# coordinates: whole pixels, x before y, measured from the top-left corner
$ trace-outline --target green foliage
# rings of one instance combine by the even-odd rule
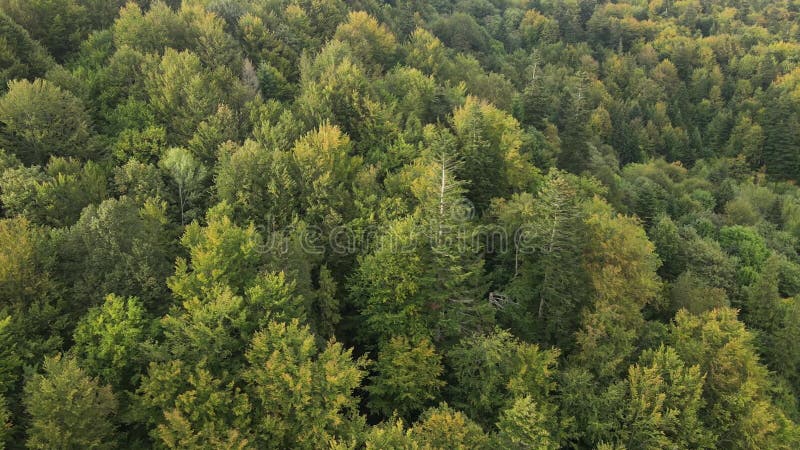
[[[0,90],[5,90],[9,81],[17,79],[31,79],[43,77],[53,63],[46,51],[35,41],[31,37],[26,30],[4,12],[0,11],[0,60],[3,68],[0,72]]]
[[[159,163],[161,167],[168,173],[175,185],[178,191],[178,202],[180,210],[180,221],[181,225],[187,224],[187,211],[193,203],[195,203],[201,194],[201,189],[207,173],[205,167],[188,150],[178,147],[173,147],[166,151]]]
[[[374,427],[370,427],[369,433],[365,436],[365,448],[369,450],[392,449],[405,449],[409,450],[418,449],[419,445],[411,436],[411,432],[404,429],[402,420],[394,420],[390,422],[386,422]]]
[[[374,65],[387,68],[393,64],[397,45],[394,36],[385,25],[379,24],[374,18],[369,16],[365,11],[350,12],[346,21],[337,27],[334,38],[348,44],[353,52],[353,56],[367,67]]]
[[[190,299],[206,293],[214,292],[216,288],[226,286],[232,289],[237,293],[242,294],[256,276],[258,267],[263,261],[261,237],[252,225],[245,228],[238,226],[231,221],[228,204],[222,203],[209,210],[206,217],[206,227],[194,222],[186,227],[181,243],[189,252],[189,262],[180,257],[176,264],[175,275],[168,280],[169,287],[177,297],[183,299]]]
[[[12,317],[8,316],[0,321],[0,362],[0,448],[6,448],[5,446],[13,432],[12,414],[9,407],[9,403],[8,399],[13,396],[19,378],[22,361],[19,354],[20,349],[16,342],[13,333]],[[19,419],[14,419],[15,423]]]
[[[535,170],[520,152],[522,137],[519,125],[514,118],[490,105],[479,101],[473,97],[468,97],[464,106],[453,112],[453,123],[459,143],[459,156],[463,158],[464,164],[457,172],[459,177],[468,182],[467,196],[479,211],[485,209],[492,198],[506,196],[513,190],[531,188],[533,184],[531,178]]]
[[[302,297],[296,294],[294,283],[288,282],[282,272],[277,274],[265,274],[254,280],[244,296],[234,295],[227,286],[217,285],[212,291],[205,291],[202,298],[193,297],[183,302],[181,308],[172,310],[172,314],[162,318],[162,324],[167,339],[165,343],[168,351],[175,357],[184,361],[197,361],[206,360],[212,369],[241,363],[244,348],[253,333],[275,320],[288,321],[305,318],[305,304]],[[205,352],[209,349],[215,350],[211,356]]]
[[[451,408],[446,404],[442,404],[437,407],[427,410],[416,424],[411,428],[411,435],[424,447],[442,449],[457,449],[462,450],[476,448],[485,448],[489,443],[489,439],[480,426],[471,420],[464,414]]]
[[[587,224],[591,238],[587,258],[587,263],[598,300],[604,300],[618,302],[632,302],[641,307],[654,299],[660,286],[656,271],[661,264],[654,252],[654,246],[648,239],[644,230],[636,219],[613,213],[612,209],[604,202],[595,197],[587,207],[588,211]]]
[[[221,68],[213,71],[205,67],[199,55],[187,50],[181,52],[168,48],[162,57],[148,60],[144,83],[144,89],[157,122],[165,126],[168,134],[168,143],[181,144],[188,142],[201,122],[216,112],[220,104],[227,104],[234,108],[239,106],[241,87],[229,72]]]
[[[226,145],[221,147],[215,182],[215,191],[218,198],[231,206],[235,217],[245,222],[250,221],[270,227],[286,226],[291,223],[292,212],[296,209],[296,182],[293,176],[290,155],[277,149],[272,150],[252,140],[247,140],[242,146]]]
[[[73,349],[83,368],[90,374],[97,377],[103,382],[110,384],[118,389],[131,386],[138,374],[137,370],[144,358],[143,347],[151,332],[148,320],[141,302],[136,297],[124,298],[112,294],[107,296],[103,304],[92,308],[77,325],[74,336],[75,343]]]
[[[72,283],[74,293],[82,298],[87,306],[99,304],[107,293],[123,296],[137,296],[150,311],[165,311],[164,298],[167,293],[165,279],[170,273],[174,250],[166,220],[163,204],[150,202],[141,207],[124,196],[121,200],[109,199],[98,205],[85,208],[76,224],[64,233],[59,250],[61,274]]]
[[[698,314],[720,307],[730,306],[725,291],[720,288],[710,286],[701,278],[694,274],[690,271],[686,271],[680,275],[674,283],[670,287],[669,298],[672,311],[677,312],[678,310],[685,309],[691,313]]]
[[[589,228],[590,242],[585,257],[594,292],[594,306],[584,311],[581,330],[577,334],[576,340],[580,349],[576,356],[584,367],[591,368],[600,378],[620,376],[635,351],[636,338],[645,323],[641,311],[644,307],[655,300],[661,286],[656,271],[660,263],[653,251],[654,247],[637,221],[632,218],[620,215],[614,215],[609,206],[596,197],[588,206],[586,223]]]
[[[763,115],[764,138],[763,149],[763,163],[769,173],[781,178],[795,178],[800,170],[800,161],[794,153],[786,150],[797,144],[800,140],[796,127],[800,118],[795,102],[797,93],[796,68],[792,74],[771,84],[765,96],[779,100],[770,103]]]
[[[236,71],[241,63],[236,45],[232,37],[225,32],[225,24],[221,18],[197,4],[185,3],[177,12],[161,1],[154,1],[145,13],[135,2],[130,2],[120,10],[119,15],[112,28],[114,43],[118,48],[129,47],[144,53],[163,53],[169,48],[179,50],[190,50],[198,55],[204,64],[213,68],[226,66]]]
[[[214,115],[199,124],[196,131],[188,143],[188,147],[194,155],[200,159],[204,164],[212,164],[216,158],[219,146],[224,143],[238,140],[238,128],[237,119],[231,109],[225,105],[220,105]]]
[[[540,43],[551,43],[557,40],[559,31],[557,21],[551,18],[546,17],[536,10],[528,10],[522,19],[519,23],[519,30],[521,45],[526,48],[530,48]]]
[[[11,430],[13,425],[11,421],[11,415],[7,407],[7,403],[4,397],[0,397],[0,448],[5,448],[5,444],[8,440],[11,434]]]
[[[372,411],[388,417],[395,413],[400,416],[408,418],[420,412],[437,399],[439,390],[446,384],[440,379],[443,372],[441,359],[428,339],[412,340],[401,336],[392,338],[379,351],[375,368],[377,374],[370,379],[371,384],[365,388],[369,394],[369,406]]]
[[[154,163],[158,161],[165,152],[166,142],[166,130],[162,127],[149,126],[143,130],[127,129],[120,133],[114,145],[113,152],[116,159],[121,162],[128,161],[134,159],[141,163]]]
[[[515,332],[524,336],[529,334],[544,342],[554,343],[564,347],[569,346],[578,325],[579,311],[584,307],[589,291],[589,283],[581,261],[586,240],[578,181],[553,171],[535,197],[527,193],[518,194],[506,201],[498,200],[493,204],[494,213],[505,231],[507,239],[513,239],[513,258],[507,261],[505,270],[510,279],[503,292],[517,303],[508,306],[507,318],[515,325]],[[527,330],[527,323],[539,323],[535,330]]]
[[[41,269],[42,258],[41,249],[43,238],[41,231],[34,226],[25,218],[0,219],[0,237],[2,237],[0,248],[0,296],[3,306],[28,299],[37,295],[46,283],[46,280],[38,279],[37,274]]]
[[[4,398],[8,396],[13,390],[21,363],[11,331],[11,317],[7,316],[2,320],[0,320],[0,343],[3,349],[0,353],[0,395]],[[4,424],[8,420],[3,420]],[[0,443],[4,440],[0,438]],[[4,403],[3,407],[7,406]]]
[[[648,232],[648,236],[655,246],[655,250],[662,262],[659,273],[664,279],[673,280],[679,276],[685,269],[687,264],[683,239],[680,234],[677,224],[668,216],[663,216],[656,219]]]
[[[499,440],[505,448],[526,448],[555,449],[559,446],[553,441],[547,428],[549,418],[540,409],[530,397],[525,396],[515,400],[511,407],[503,411],[497,425],[499,430]]]
[[[439,39],[428,31],[422,28],[418,28],[413,31],[407,44],[406,64],[420,70],[424,73],[430,75],[434,75],[443,69],[447,57],[446,52],[446,48]]]
[[[63,448],[113,448],[115,444],[115,429],[113,418],[117,408],[117,402],[110,386],[99,384],[97,380],[88,376],[79,366],[74,358],[58,355],[51,358],[45,358],[43,366],[44,374],[34,374],[25,384],[25,407],[31,419],[27,442],[27,447],[38,449]]]
[[[167,191],[166,185],[162,177],[162,173],[155,165],[142,163],[133,158],[123,165],[115,168],[114,173],[113,183],[118,194],[129,198],[138,205],[144,205],[151,201],[156,201],[162,198]]]
[[[701,397],[704,379],[698,366],[686,367],[673,349],[665,347],[643,353],[638,364],[631,366],[628,371],[627,386],[628,391],[620,404],[615,407],[624,412],[623,425],[614,441],[622,443],[628,448],[668,448],[673,447],[714,448],[714,436],[705,429],[701,420],[701,411],[704,403]]]
[[[757,276],[756,281],[745,290],[745,295],[743,319],[748,326],[757,331],[756,340],[765,363],[769,368],[791,383],[796,389],[798,385],[797,373],[795,369],[800,362],[798,349],[793,338],[798,333],[798,326],[795,320],[798,313],[797,302],[795,298],[784,299],[779,291],[780,261],[776,256],[771,256],[765,263],[762,272]]]
[[[452,380],[449,395],[455,405],[470,417],[487,427],[495,423],[501,410],[511,406],[516,396],[527,396],[541,407],[553,412],[548,397],[555,386],[551,378],[554,372],[558,355],[558,350],[541,350],[537,345],[520,342],[507,331],[497,330],[493,333],[464,339],[447,353],[447,364],[451,369]]]
[[[736,225],[738,226],[724,227],[720,230],[719,242],[722,248],[732,255],[737,257],[742,266],[739,270],[739,276],[742,284],[748,284],[753,280],[755,273],[760,270],[769,254],[769,252],[763,240],[755,230]]]
[[[0,219],[0,261],[3,265],[0,274],[0,317],[4,317],[1,336],[4,352],[0,353],[3,376],[2,389],[11,389],[18,377],[19,362],[27,364],[38,364],[42,357],[55,351],[63,344],[64,332],[74,319],[74,311],[70,311],[59,299],[57,283],[49,273],[53,268],[49,248],[52,242],[44,231],[24,218]]]
[[[246,448],[248,440],[243,434],[249,421],[247,416],[250,411],[250,407],[247,397],[236,387],[217,378],[201,363],[192,368],[179,361],[174,361],[164,364],[151,364],[139,390],[141,406],[156,408],[155,417],[150,419],[156,422],[151,431],[152,437],[165,447],[173,449],[188,448]]]
[[[81,41],[87,36],[91,26],[89,11],[84,2],[76,0],[34,0],[30,1],[14,0],[1,0],[0,8],[30,33],[31,37],[42,43],[58,61],[64,61],[69,54],[77,49]]]
[[[202,302],[197,296],[183,302],[181,308],[162,318],[161,325],[164,329],[166,350],[177,360],[187,363],[197,364],[206,360],[213,370],[223,366],[233,366],[241,363],[243,348],[248,339],[248,332],[254,328],[249,321],[248,312],[243,298],[232,294],[230,290],[220,288],[220,292],[206,294]]]
[[[19,215],[24,216],[39,224],[54,226],[72,225],[80,216],[82,209],[89,205],[99,203],[107,197],[107,180],[103,167],[91,161],[82,166],[77,160],[52,157],[43,171],[38,166],[28,167],[16,167],[5,170],[0,177],[0,198],[6,207],[8,215]]]
[[[387,145],[397,133],[387,107],[377,101],[363,67],[355,58],[347,44],[334,40],[325,46],[314,58],[304,57],[300,64],[301,79],[300,84],[301,91],[296,102],[300,117],[309,129],[327,123],[339,126],[348,137],[358,144],[357,150],[362,154],[367,154]]]
[[[771,404],[768,394],[770,387],[766,369],[759,361],[754,347],[753,336],[736,317],[736,312],[728,307],[707,312],[700,316],[693,316],[684,311],[679,312],[672,330],[672,342],[678,354],[687,364],[698,365],[701,371],[707,374],[702,395],[706,405],[701,411],[701,415],[711,431],[718,436],[717,444],[722,445],[726,443],[734,444],[736,448],[753,448],[776,445],[790,433],[781,412]]]
[[[337,294],[337,285],[330,271],[324,264],[319,270],[318,285],[319,287],[315,293],[314,300],[311,307],[311,320],[318,335],[323,338],[329,338],[334,336],[337,324],[341,321],[340,304],[340,300]]]
[[[356,169],[362,162],[360,158],[349,156],[351,140],[336,127],[329,125],[322,125],[318,129],[307,134],[296,142],[292,151],[292,159],[299,200],[298,210],[309,223],[322,226],[324,230],[343,223],[354,208],[351,191]]]
[[[129,2],[121,9],[112,29],[116,46],[120,48],[126,46],[145,52],[161,51],[165,47],[181,48],[185,46],[188,38],[186,26],[180,19],[177,14],[170,9],[168,5],[161,1],[156,1],[151,4],[145,15],[137,2]]]
[[[8,91],[0,100],[0,122],[2,126],[0,133],[0,144],[27,164],[43,164],[49,155],[64,156],[72,156],[86,158],[94,156],[90,139],[92,135],[90,118],[79,99],[70,93],[44,80],[38,79],[32,82],[24,80],[11,82]]]
[[[445,448],[799,448],[800,292],[800,48],[796,1],[753,2],[396,0],[391,2],[326,0],[0,0],[0,356],[0,447],[63,448]]]
[[[462,197],[463,185],[453,174],[456,163],[445,151],[420,158],[415,164],[411,189],[419,204],[415,215],[395,220],[389,223],[386,231],[379,236],[373,252],[362,258],[349,286],[352,300],[362,308],[361,313],[365,318],[366,336],[372,335],[382,342],[397,334],[432,337],[434,341],[449,340],[462,335],[468,330],[478,331],[487,328],[492,321],[492,307],[481,299],[485,296],[482,261],[470,250],[479,251],[473,238],[474,229]]]
[[[268,99],[288,100],[292,97],[293,91],[291,84],[287,81],[285,77],[279,70],[268,63],[264,61],[258,68],[256,76],[257,76],[260,90],[263,95]]]
[[[250,383],[251,397],[257,402],[253,412],[256,419],[254,426],[265,448],[314,448],[334,438],[346,438],[352,436],[358,423],[357,410],[357,399],[352,393],[360,384],[365,374],[362,368],[365,361],[352,359],[350,350],[346,350],[338,343],[331,341],[322,349],[318,348],[309,329],[294,321],[287,324],[271,323],[255,335],[246,355],[249,367],[242,376]]]

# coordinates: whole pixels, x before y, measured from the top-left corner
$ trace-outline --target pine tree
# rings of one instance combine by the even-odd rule
[[[4,91],[9,81],[17,79],[27,79],[42,78],[47,70],[53,65],[53,61],[42,46],[37,42],[33,40],[27,31],[4,12],[0,12],[0,58],[3,62],[3,69],[0,69],[0,91]]]
[[[521,325],[515,326],[515,331],[531,335],[540,341],[568,347],[577,326],[577,315],[588,299],[589,285],[582,261],[583,246],[586,245],[585,228],[576,181],[553,171],[535,198],[527,194],[520,194],[505,202],[497,202],[495,213],[506,230],[507,238],[513,240],[513,270],[509,268],[507,272],[513,275],[502,291],[517,303],[509,309],[508,316],[511,321]],[[532,321],[539,324],[533,331],[522,324]]]
[[[791,103],[783,99],[786,94],[783,89],[772,88],[769,95],[779,100],[771,102],[766,109],[763,123],[764,129],[764,145],[763,149],[764,163],[768,173],[784,179],[797,179],[800,175],[800,160],[797,156],[797,152],[793,151],[800,142],[800,137],[798,130],[799,114]]]
[[[362,307],[361,312],[367,326],[367,332],[382,342],[397,334],[431,337],[436,342],[452,340],[472,330],[487,329],[493,322],[493,311],[488,301],[484,300],[485,290],[482,263],[473,238],[475,229],[470,216],[472,211],[462,198],[463,184],[453,176],[452,171],[458,161],[443,150],[426,156],[416,162],[416,179],[411,182],[411,189],[418,202],[414,215],[392,221],[386,233],[379,238],[374,251],[363,257],[349,287],[352,300]]]

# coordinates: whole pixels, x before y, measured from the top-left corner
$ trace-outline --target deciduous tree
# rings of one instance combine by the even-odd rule
[[[43,374],[34,374],[25,385],[25,403],[27,411],[31,418],[30,427],[28,431],[27,447],[37,449],[68,448],[112,448],[116,445],[114,419],[117,408],[117,402],[110,386],[101,384],[95,379],[88,376],[73,357],[56,356],[44,359]]]
[[[411,340],[403,336],[393,338],[384,344],[379,351],[376,366],[376,375],[370,378],[370,385],[365,388],[369,394],[369,405],[371,410],[389,418],[394,413],[401,417],[411,418],[437,399],[439,390],[446,384],[440,378],[443,372],[441,357],[428,339]]]
[[[91,121],[80,100],[70,93],[44,80],[31,81],[23,80],[11,82],[8,91],[0,100],[0,121],[3,125],[0,131],[0,144],[27,164],[42,164],[46,162],[49,155],[64,156],[73,156],[87,158],[93,156]]]

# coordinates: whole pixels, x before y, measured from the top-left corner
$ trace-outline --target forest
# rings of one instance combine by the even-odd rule
[[[800,0],[0,0],[0,449],[690,449],[800,449],[800,96]]]

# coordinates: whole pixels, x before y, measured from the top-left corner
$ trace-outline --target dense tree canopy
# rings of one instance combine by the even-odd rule
[[[642,449],[661,448],[800,449],[800,67],[800,7],[796,1],[414,0],[0,0],[0,448],[351,449]]]

